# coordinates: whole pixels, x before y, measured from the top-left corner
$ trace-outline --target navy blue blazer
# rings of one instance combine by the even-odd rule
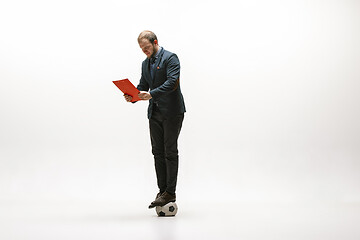
[[[151,119],[154,103],[156,105],[162,114],[166,117],[174,116],[186,112],[183,96],[180,87],[180,63],[176,54],[166,51],[163,47],[161,49],[155,63],[154,75],[152,79],[150,72],[150,59],[145,59],[142,64],[142,73],[139,85],[137,87],[138,90],[143,91],[149,91],[152,97],[149,101],[148,114],[148,118]]]

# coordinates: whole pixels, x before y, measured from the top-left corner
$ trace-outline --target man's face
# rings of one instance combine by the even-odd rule
[[[139,43],[139,45],[142,50],[147,57],[147,58],[151,58],[154,54],[156,51],[156,46],[153,42],[153,44],[147,39],[141,39]]]

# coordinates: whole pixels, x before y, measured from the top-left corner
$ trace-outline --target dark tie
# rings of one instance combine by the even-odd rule
[[[151,59],[150,57],[150,72],[152,79],[154,76],[155,66],[154,66],[156,59],[156,57],[152,57]]]
[[[150,60],[151,65],[152,64],[155,64],[156,58],[157,57],[152,57]]]

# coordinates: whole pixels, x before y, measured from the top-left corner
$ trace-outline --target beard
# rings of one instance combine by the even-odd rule
[[[153,51],[152,56],[151,54],[150,58],[155,57],[155,56],[157,52],[156,48],[154,43],[152,43],[152,47],[154,49],[152,49]]]

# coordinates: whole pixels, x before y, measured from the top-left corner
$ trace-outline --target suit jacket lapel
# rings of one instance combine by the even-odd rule
[[[154,79],[151,79],[154,81],[157,71],[158,68],[164,53],[164,48],[161,48],[160,52],[159,53],[157,60],[156,58],[154,73]]]

